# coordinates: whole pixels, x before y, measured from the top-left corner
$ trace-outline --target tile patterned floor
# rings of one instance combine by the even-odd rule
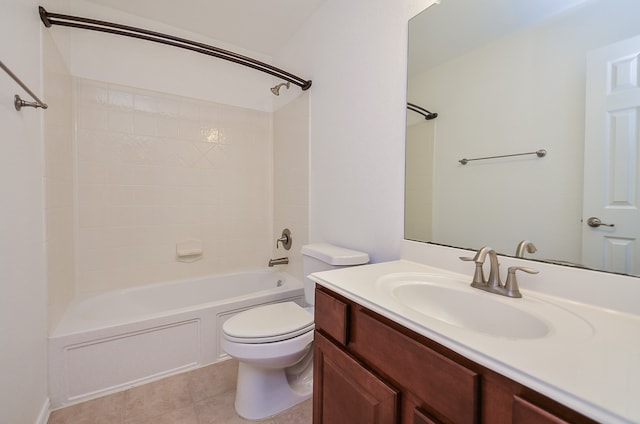
[[[229,360],[192,371],[180,374],[150,383],[134,387],[127,390],[57,410],[51,413],[48,424],[235,424],[250,423],[273,424],[310,424],[312,420],[312,402],[309,400],[274,417],[257,421],[246,420],[237,415],[233,407],[237,372],[237,361]]]

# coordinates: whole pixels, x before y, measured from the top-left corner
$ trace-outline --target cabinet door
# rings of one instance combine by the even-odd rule
[[[546,410],[539,407],[523,399],[518,396],[514,396],[513,407],[513,424],[569,424],[569,422],[560,418]]]
[[[442,424],[437,420],[429,414],[419,408],[414,409],[413,424]]]
[[[396,424],[398,420],[398,392],[364,367],[354,358],[316,331],[314,341],[314,401],[313,424]]]

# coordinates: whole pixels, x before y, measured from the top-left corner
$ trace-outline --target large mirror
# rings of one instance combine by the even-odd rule
[[[411,110],[407,110],[405,239],[475,249],[488,244],[502,254],[633,275],[640,275],[640,248],[635,241],[640,238],[640,216],[637,205],[640,192],[640,180],[636,165],[640,156],[640,98],[638,60],[640,53],[640,0],[442,0],[409,21],[408,101],[438,114],[438,118],[429,120]]]

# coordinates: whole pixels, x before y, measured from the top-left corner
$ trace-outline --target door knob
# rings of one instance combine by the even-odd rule
[[[587,225],[594,228],[601,227],[599,226],[613,227],[616,225],[612,224],[606,224],[602,222],[599,218],[595,217],[589,217],[587,221]]]

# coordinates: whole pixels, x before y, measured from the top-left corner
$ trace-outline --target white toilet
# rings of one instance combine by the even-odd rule
[[[305,300],[311,307],[303,308],[293,302],[287,302],[260,306],[240,313],[227,320],[223,325],[222,348],[231,356],[239,360],[239,365],[235,404],[236,412],[244,418],[256,420],[275,415],[311,397],[313,384],[312,380],[313,370],[312,346],[314,325],[313,312],[315,283],[306,277],[310,273],[368,263],[370,257],[364,253],[323,243],[302,246]]]

